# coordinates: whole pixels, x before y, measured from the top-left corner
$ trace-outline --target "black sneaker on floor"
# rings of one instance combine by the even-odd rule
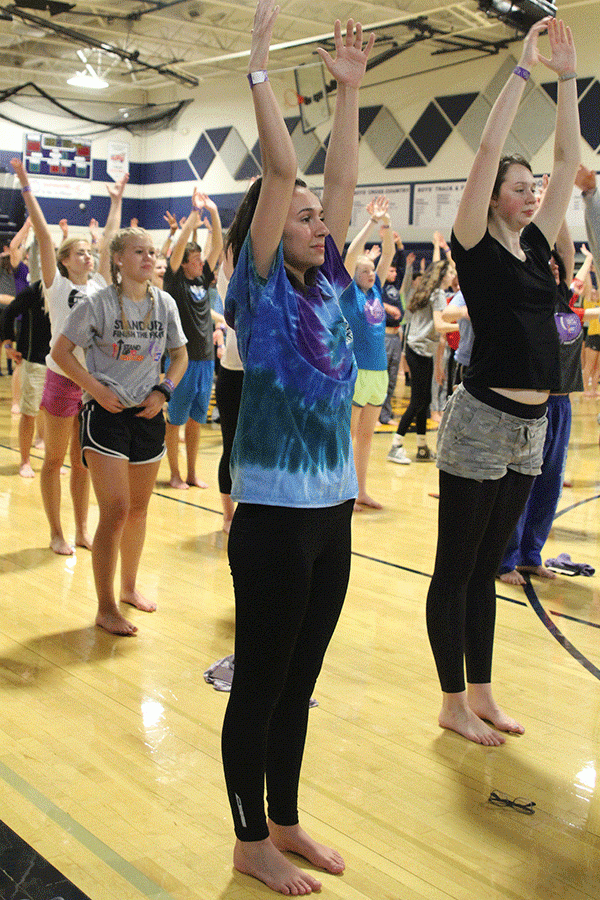
[[[436,459],[435,452],[431,451],[429,447],[425,446],[417,448],[416,461],[433,461]]]

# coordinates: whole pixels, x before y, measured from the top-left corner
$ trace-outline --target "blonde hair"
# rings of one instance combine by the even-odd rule
[[[122,300],[123,294],[121,273],[119,267],[114,258],[116,253],[122,253],[125,249],[127,243],[130,239],[144,237],[152,242],[150,234],[144,229],[140,227],[130,227],[119,230],[112,239],[109,250],[111,280],[119,301],[123,326],[124,329],[130,330],[129,321],[126,319]],[[147,291],[150,295],[152,301],[143,325],[147,326],[154,311],[154,294],[151,288],[153,282],[149,278],[146,283]]]
[[[360,265],[372,263],[374,268],[375,268],[374,262],[371,257],[366,254],[362,254],[357,257],[355,269]]]
[[[60,274],[67,278],[69,277],[68,271],[63,261],[69,256],[75,244],[82,243],[87,244],[91,248],[91,244],[87,239],[77,236],[72,236],[65,239],[59,247],[57,251],[57,266]]]

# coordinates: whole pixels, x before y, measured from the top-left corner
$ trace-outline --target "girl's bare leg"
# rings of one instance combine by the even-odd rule
[[[129,636],[137,633],[137,628],[122,615],[117,605],[114,592],[114,584],[121,537],[129,512],[129,461],[107,457],[93,451],[86,450],[86,457],[99,507],[99,520],[92,546],[92,564],[98,600],[98,610],[95,623],[111,633]]]
[[[74,416],[73,421],[70,451],[71,470],[70,475],[70,488],[74,512],[75,524],[75,544],[90,550],[92,549],[92,539],[89,534],[87,525],[89,504],[90,480],[88,469],[84,465],[82,461],[79,434],[79,425],[78,418]]]
[[[189,418],[186,424],[185,431],[185,435],[187,466],[187,475],[186,482],[188,486],[194,486],[204,489],[208,489],[208,484],[197,477],[196,470],[196,465],[200,439],[201,425],[193,419]]]
[[[221,493],[221,499],[223,510],[223,527],[222,529],[224,533],[229,534],[231,524],[235,510],[235,504],[230,495]]]
[[[179,426],[166,422],[166,430],[165,441],[170,472],[170,478],[169,485],[173,488],[187,490],[189,485],[182,479],[179,466]]]
[[[12,402],[11,409],[11,414],[20,414],[20,399],[22,379],[22,363],[16,364],[13,361],[13,371],[11,379]]]
[[[382,509],[381,504],[369,496],[366,490],[366,481],[373,434],[381,411],[381,406],[373,406],[368,404],[361,408],[353,405],[352,409],[351,430],[353,441],[354,457],[358,483],[358,491],[357,504],[376,509]]]
[[[65,458],[72,429],[72,419],[53,416],[43,408],[44,424],[45,452],[40,481],[41,491],[44,508],[50,527],[50,547],[56,554],[69,555],[73,554],[73,547],[65,540],[60,519],[61,488],[60,479],[60,470]]]
[[[160,460],[152,463],[137,465],[129,465],[129,494],[130,498],[129,513],[121,537],[121,587],[120,600],[148,612],[156,611],[156,603],[145,599],[136,588],[136,580],[145,537],[148,506],[160,465]]]
[[[19,468],[19,474],[25,478],[34,478],[34,472],[31,466],[30,457],[30,453],[35,427],[35,417],[23,414],[21,414],[19,425],[19,445],[21,460]]]

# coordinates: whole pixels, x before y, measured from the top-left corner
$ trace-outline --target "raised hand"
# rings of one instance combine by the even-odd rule
[[[167,210],[162,218],[169,224],[170,231],[173,235],[177,230],[178,226],[176,218],[171,214],[169,210]]]
[[[22,186],[26,186],[28,183],[28,176],[23,163],[21,159],[13,158],[11,161],[11,165],[14,171]]]
[[[92,243],[95,244],[99,243],[100,239],[100,230],[98,220],[94,218],[92,218],[89,223],[89,228],[92,239]]]
[[[334,39],[336,51],[335,59],[326,51],[322,48],[317,48],[320,57],[330,73],[339,84],[355,88],[359,87],[365,72],[367,60],[374,43],[375,35],[371,34],[366,45],[363,50],[362,25],[349,19],[347,23],[345,41],[342,37],[341,21],[337,19],[334,26]]]
[[[385,195],[380,195],[373,200],[373,205],[371,213],[372,218],[382,221],[388,216],[389,202]]]
[[[68,221],[66,218],[62,218],[58,223],[63,235],[63,239],[66,239],[68,236]]]
[[[249,73],[267,69],[269,49],[275,21],[281,8],[271,0],[258,0],[253,23],[251,48],[248,67]]]
[[[583,165],[580,165],[575,180],[575,185],[583,192],[593,191],[596,187],[597,180],[595,171],[589,169]]]
[[[129,174],[125,173],[117,182],[111,183],[107,183],[106,186],[107,191],[112,200],[121,200],[122,198],[125,187],[129,179]]]
[[[551,18],[547,24],[551,53],[550,59],[538,53],[538,59],[546,66],[559,75],[575,72],[576,66],[576,52],[572,35],[570,28],[561,20]]]

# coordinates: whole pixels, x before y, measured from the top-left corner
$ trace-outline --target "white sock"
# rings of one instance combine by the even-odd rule
[[[392,444],[392,448],[395,448],[403,445],[403,440],[402,436],[396,433],[393,437]]]

